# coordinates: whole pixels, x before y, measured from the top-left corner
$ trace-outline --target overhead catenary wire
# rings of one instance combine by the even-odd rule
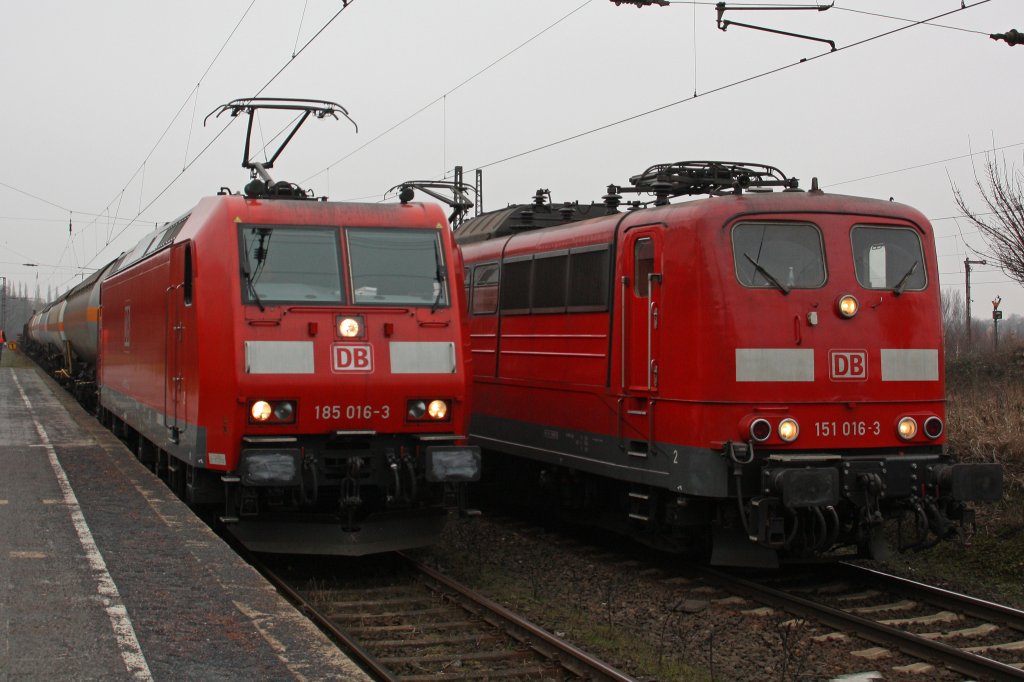
[[[144,174],[146,166],[152,156],[163,141],[193,96],[198,100],[198,89],[203,81],[223,54],[224,50],[254,5],[257,0],[252,0],[249,4],[201,75],[196,84],[182,103],[138,167],[121,189],[107,204],[104,212],[109,211],[113,203],[118,202],[117,213],[120,209],[120,204],[128,187],[140,173]],[[134,223],[144,210],[141,206],[142,198],[142,190],[140,185],[140,205],[139,212],[125,226],[117,235],[113,236],[108,232],[103,248],[110,245],[112,241]],[[83,228],[83,232],[94,226],[97,219],[104,214],[91,214],[95,218]],[[71,245],[73,237],[69,236],[65,249],[58,261],[61,262]],[[103,250],[101,248],[84,266],[90,265]],[[58,285],[58,290],[67,284],[67,280]]]
[[[929,162],[914,165],[861,177],[841,181],[833,183],[828,183],[826,187],[832,187],[859,182],[902,172],[918,169],[950,162],[962,160],[1009,149],[1020,146],[1024,146],[1024,141],[1022,141],[988,149]]]
[[[104,248],[117,239],[138,220],[138,218],[175,185],[186,172],[204,155],[232,124],[235,119],[231,118],[200,151],[147,203],[145,207],[140,208],[138,214],[115,234],[106,241]],[[252,97],[257,97],[265,91],[294,61],[301,54],[336,20],[341,13],[353,5],[357,0],[343,0],[343,6],[297,51],[293,53],[288,61],[279,69],[269,79]],[[85,265],[87,266],[92,264],[103,251],[101,248]],[[66,281],[59,286],[67,285]]]
[[[606,124],[542,145],[493,161],[476,166],[474,168],[482,169],[494,166],[597,133],[680,105],[743,85],[843,51],[849,50],[935,20],[986,4],[992,0],[980,0],[969,5],[965,4],[958,8],[854,42],[831,51],[809,57],[716,87],[696,96],[688,97]]]
[[[15,192],[31,198],[63,211],[67,211],[71,210],[66,207],[44,198],[15,186],[9,184],[4,182],[0,182],[0,186],[5,187]]]
[[[497,65],[590,4],[594,0],[587,0],[546,27],[462,81],[371,139],[316,173],[304,179],[303,184],[315,177],[332,169],[349,158],[400,127],[439,102],[443,102],[447,97],[460,89]]]
[[[119,235],[123,234],[124,230],[118,228],[123,224],[122,222],[123,218],[118,217],[117,222],[112,229],[108,232],[107,239],[108,244]],[[153,202],[149,202],[146,206],[146,209],[153,205]],[[156,177],[151,171],[151,180],[150,184],[156,184],[152,182],[152,177]],[[140,215],[142,212],[142,205],[140,199]],[[293,54],[293,59],[297,54],[302,51],[298,51]],[[286,68],[290,63],[288,61],[282,69]],[[296,36],[296,46],[298,43],[298,36]],[[703,3],[706,4],[712,5],[715,3]],[[187,164],[183,171],[187,169],[188,165]],[[280,70],[277,75],[275,73],[275,77],[280,74]],[[695,5],[699,3],[688,3]],[[331,167],[328,167],[328,172]],[[300,30],[301,28],[301,21],[300,23]],[[218,133],[218,136],[222,133]],[[346,3],[346,7],[347,5],[349,3]],[[195,160],[193,158],[193,163]],[[459,87],[461,87],[461,83],[460,85]],[[198,154],[197,156],[196,158],[198,158]],[[336,164],[332,164],[332,166],[334,165]],[[977,3],[980,4],[982,3]],[[920,23],[922,22],[917,22]]]

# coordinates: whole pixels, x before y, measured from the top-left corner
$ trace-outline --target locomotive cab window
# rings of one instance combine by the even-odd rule
[[[732,231],[735,270],[737,278],[743,286],[754,288],[777,288],[786,292],[790,289],[810,289],[822,287],[826,280],[826,272],[821,234],[816,226],[804,223],[747,222],[737,224]]]
[[[654,272],[654,244],[652,239],[648,237],[643,237],[636,241],[634,247],[634,293],[639,297],[647,297],[648,293],[648,283],[649,275]]]
[[[244,225],[240,227],[242,292],[245,303],[262,305],[271,302],[293,302],[317,304],[339,304],[344,302],[340,271],[338,232],[336,228],[312,228],[308,227]]]
[[[436,230],[385,228],[345,228],[354,303],[364,305],[403,305],[445,307],[449,305],[447,266],[443,257],[440,236]]]
[[[863,288],[901,291],[920,291],[927,287],[927,279],[920,237],[914,229],[899,227],[865,226],[860,225],[853,228],[851,235],[855,268],[858,281]]]

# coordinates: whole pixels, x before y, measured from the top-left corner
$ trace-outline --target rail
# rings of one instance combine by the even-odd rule
[[[1024,679],[1024,670],[977,653],[981,650],[998,650],[999,644],[982,647],[959,648],[856,613],[851,609],[836,608],[796,594],[789,590],[779,589],[716,569],[702,568],[698,572],[729,591],[753,600],[827,625],[837,630],[853,634],[879,645],[893,647],[907,655],[927,662],[936,662],[962,674],[983,679]],[[838,568],[846,576],[857,576],[876,586],[884,585],[886,590],[894,594],[914,594],[929,604],[953,609],[958,613],[992,622],[998,622],[1013,630],[1024,630],[1024,613],[1010,608],[882,573],[842,563]]]
[[[637,682],[627,675],[511,611],[433,569],[400,554],[408,569],[408,579],[397,585],[343,589],[318,589],[315,606],[311,597],[250,555],[245,557],[274,586],[375,678],[389,682],[428,682],[494,675],[507,679],[575,679],[602,682]]]

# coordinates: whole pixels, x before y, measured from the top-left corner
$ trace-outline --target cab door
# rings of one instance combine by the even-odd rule
[[[627,234],[624,252],[626,259],[621,285],[622,289],[623,392],[635,396],[650,396],[658,393],[660,340],[661,292],[663,279],[662,264],[662,243],[660,226],[646,226],[630,230]]]
[[[662,266],[663,241],[662,224],[633,227],[626,233],[621,254],[620,285],[621,397],[619,401],[620,439],[630,458],[646,458],[652,449],[654,438],[654,420],[655,400],[659,390],[659,359],[661,351],[662,284],[664,278]]]

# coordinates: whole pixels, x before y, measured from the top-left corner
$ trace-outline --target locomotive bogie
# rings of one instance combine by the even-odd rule
[[[629,524],[641,523],[646,536],[697,528],[713,537],[712,561],[763,564],[871,545],[882,522],[908,511],[924,516],[935,535],[949,536],[953,521],[969,521],[963,503],[999,498],[1002,474],[985,465],[954,465],[946,453],[942,334],[933,239],[927,220],[917,211],[895,203],[790,190],[771,194],[735,194],[621,213],[598,206],[560,209],[564,224],[533,229],[546,206],[514,207],[464,223],[457,232],[466,263],[475,391],[471,438],[485,448],[540,463],[548,482],[599,479]]]

